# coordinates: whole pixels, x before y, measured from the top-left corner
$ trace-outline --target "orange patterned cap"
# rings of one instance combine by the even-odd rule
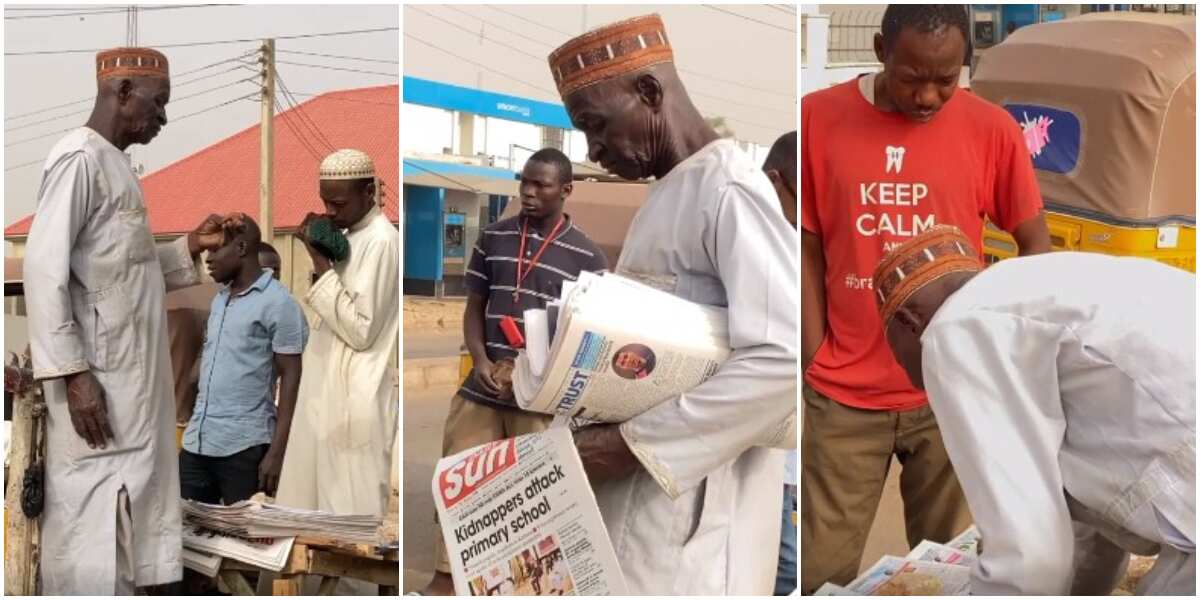
[[[956,272],[980,272],[983,267],[970,240],[956,227],[945,225],[937,225],[894,249],[883,258],[876,268],[872,280],[885,332],[896,312],[911,296],[926,285],[948,274]]]
[[[590,31],[567,42],[552,52],[549,57],[550,69],[561,96],[565,98],[579,89],[653,65],[673,61],[673,54],[666,35],[664,23],[659,15],[651,14],[618,22]]]
[[[169,77],[168,60],[161,52],[147,48],[116,48],[99,52],[96,56],[97,79],[102,80],[115,77],[150,76]]]

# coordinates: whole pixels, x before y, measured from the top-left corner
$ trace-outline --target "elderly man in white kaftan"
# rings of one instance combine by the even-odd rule
[[[196,234],[157,248],[149,230],[140,183],[123,149],[132,143],[147,143],[158,131],[169,90],[166,58],[151,49],[119,49],[98,55],[100,93],[89,125],[68,133],[53,147],[44,165],[38,204],[25,251],[24,276],[35,378],[42,381],[48,410],[46,472],[41,555],[42,591],[48,595],[96,595],[133,594],[134,587],[168,583],[181,579],[181,521],[172,380],[164,304],[165,287],[181,287],[199,282],[193,258],[206,246]],[[77,421],[78,391],[67,397],[68,382],[79,380],[95,392],[91,399],[104,399],[89,442]]]
[[[276,501],[289,506],[330,511],[342,514],[385,514],[398,416],[399,249],[398,230],[384,215],[376,200],[373,164],[364,152],[343,149],[326,158],[321,165],[321,195],[334,226],[345,229],[350,252],[346,259],[330,264],[310,248],[319,276],[304,300],[316,315],[303,359],[304,373]]]
[[[1158,555],[1157,563],[1138,585],[1137,594],[1195,596],[1196,484],[1195,276],[1190,273],[1149,260],[1078,253],[1058,253],[1003,261],[981,272],[969,241],[955,230],[946,235],[941,226],[905,244],[882,262],[876,274],[892,349],[918,387],[925,387],[982,539],[980,559],[972,568],[971,591],[977,595],[1109,594],[1124,571],[1126,552]],[[964,262],[960,269],[943,267],[956,259]]]
[[[690,102],[675,73],[661,18],[654,15],[612,25],[576,38],[551,54],[550,65],[573,121],[588,137],[590,158],[626,179],[657,177],[628,231],[616,272],[695,302],[728,307],[731,356],[707,382],[620,425],[619,434],[640,465],[629,474],[594,485],[597,499],[631,593],[655,595],[769,595],[773,591],[778,556],[784,452],[765,446],[795,444],[798,284],[796,232],[786,222],[770,182],[754,162],[730,140],[718,139]],[[579,445],[587,467],[589,450],[581,435]]]

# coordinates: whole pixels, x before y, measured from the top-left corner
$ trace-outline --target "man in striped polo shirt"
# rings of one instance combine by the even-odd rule
[[[572,190],[572,166],[565,154],[550,147],[533,154],[525,164],[520,179],[521,214],[494,223],[482,231],[467,269],[468,300],[464,315],[464,339],[475,365],[452,400],[443,435],[443,457],[484,443],[544,430],[553,417],[519,410],[510,393],[501,393],[496,371],[498,363],[517,355],[500,328],[501,319],[512,317],[523,331],[523,311],[542,307],[559,297],[563,281],[574,281],[581,271],[599,272],[608,268],[604,254],[562,210]],[[423,595],[452,595],[454,591],[444,544],[439,536],[434,578],[424,591]]]

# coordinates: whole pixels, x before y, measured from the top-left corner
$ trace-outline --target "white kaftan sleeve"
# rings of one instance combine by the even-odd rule
[[[69,287],[72,250],[94,207],[92,203],[99,200],[92,185],[96,169],[81,151],[61,157],[45,172],[39,194],[38,205],[28,237],[23,264],[23,274],[34,375],[37,380],[56,378],[89,370],[80,328],[75,319]]]
[[[361,279],[370,283],[369,289],[361,291],[346,288],[333,268],[325,272],[310,289],[306,301],[339,338],[355,351],[366,351],[371,347],[388,319],[384,316],[398,311],[399,292],[398,283],[399,255],[397,247],[386,240],[380,239],[355,247],[352,252],[362,252],[359,268],[367,271],[368,276]]]
[[[171,242],[156,245],[158,260],[162,269],[166,286],[168,291],[200,284],[200,268],[198,264],[199,258],[192,258],[188,246],[187,236],[185,235]]]
[[[982,537],[980,560],[971,568],[972,595],[1065,595],[1071,590],[1075,536],[1064,493],[1058,457],[1066,427],[1058,382],[1057,355],[1062,328],[1012,315],[977,311],[948,321],[935,320],[922,336],[924,385],[950,458]]]
[[[725,289],[728,305],[728,327],[731,355],[709,380],[672,400],[668,400],[622,424],[619,429],[633,453],[671,499],[699,485],[706,476],[756,445],[777,445],[783,428],[794,427],[796,406],[798,283],[797,235],[782,216],[777,200],[734,182],[721,191],[721,202],[705,235],[704,246]],[[795,446],[793,433],[787,436]]]

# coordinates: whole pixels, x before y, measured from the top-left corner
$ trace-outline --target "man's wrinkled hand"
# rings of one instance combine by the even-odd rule
[[[266,453],[260,463],[258,471],[259,481],[258,489],[265,492],[267,496],[274,497],[276,493],[282,468],[284,451],[280,450],[278,452],[274,444]]]
[[[216,214],[209,214],[201,224],[188,235],[189,250],[194,257],[202,252],[216,250],[224,244],[225,238],[225,225],[227,218]]]
[[[79,373],[66,376],[68,410],[73,427],[78,435],[84,439],[92,449],[106,448],[106,440],[115,438],[109,422],[104,391],[97,379],[89,370]]]
[[[608,481],[626,477],[641,467],[640,463],[629,448],[619,430],[619,425],[610,424],[586,427],[576,432],[574,438],[580,457],[589,480],[593,485]]]

